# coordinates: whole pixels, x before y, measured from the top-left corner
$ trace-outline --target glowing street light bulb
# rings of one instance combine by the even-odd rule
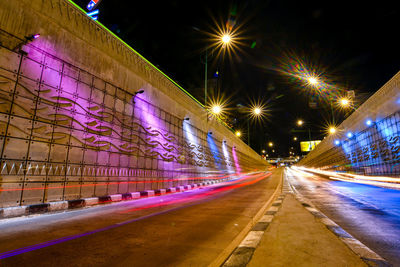
[[[225,34],[221,37],[221,41],[225,44],[229,44],[231,41],[231,36],[229,34]]]
[[[296,141],[297,141],[297,137],[294,137],[293,140]]]
[[[241,136],[241,132],[240,131],[236,131],[235,134],[238,138],[239,137]]]
[[[266,151],[264,150],[262,150],[263,155]]]
[[[261,108],[257,107],[256,106],[253,110],[254,115],[258,115],[257,116],[261,114],[262,111]]]
[[[298,126],[302,126],[304,123],[304,121],[302,120],[298,120],[297,123]]]
[[[350,104],[350,100],[346,98],[341,98],[339,103],[341,103],[339,104],[343,107],[348,107]]]
[[[221,106],[217,105],[213,105],[215,106],[212,106],[211,111],[214,115],[216,115],[220,114],[222,110]]]
[[[269,142],[268,145],[270,147],[274,146],[273,145],[273,142]]]
[[[336,133],[336,128],[334,127],[330,127],[329,129],[329,133],[332,134]]]
[[[319,82],[317,78],[312,76],[310,77],[308,77],[307,80],[309,84],[314,86],[318,85]]]

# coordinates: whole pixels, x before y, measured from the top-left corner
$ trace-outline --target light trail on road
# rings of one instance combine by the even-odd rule
[[[144,210],[149,210],[153,208],[160,208],[166,206],[167,209],[159,211],[157,210],[153,211],[146,215],[137,217],[109,225],[89,231],[83,232],[73,235],[66,236],[35,244],[3,252],[0,252],[0,259],[4,259],[51,246],[57,245],[69,241],[107,231],[146,219],[193,206],[204,200],[208,199],[212,196],[218,196],[225,192],[257,183],[269,177],[272,173],[257,173],[255,174],[250,174],[235,178],[229,181],[217,184],[188,192],[190,194],[172,194],[159,197],[149,198],[141,202],[136,200],[128,201],[124,203],[118,203],[120,207],[122,206],[123,211],[114,211],[120,214],[133,214],[136,212]],[[135,208],[130,208],[130,206],[134,205],[137,204]],[[90,208],[86,210],[90,213]],[[178,204],[182,204],[183,205],[175,206]]]
[[[393,264],[400,266],[400,191],[396,189],[385,188],[372,185],[343,181],[327,179],[301,170],[291,168],[286,170],[286,176],[289,183],[293,190],[308,199],[319,209],[331,219],[356,238]]]

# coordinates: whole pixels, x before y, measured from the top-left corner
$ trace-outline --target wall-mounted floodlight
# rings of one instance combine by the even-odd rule
[[[345,135],[349,138],[352,138],[353,136],[352,132],[349,132]]]
[[[144,93],[144,90],[142,89],[140,90],[139,90],[134,93],[133,92],[132,102],[135,103],[135,97],[139,94],[140,94]]]
[[[26,39],[24,40],[17,45],[13,50],[14,51],[20,50],[19,52],[26,54],[27,54],[26,52],[21,50],[21,48],[22,46],[27,44],[27,43],[39,38],[40,36],[40,34],[36,33],[38,34],[35,34],[23,37]]]
[[[340,145],[340,141],[339,140],[335,140],[334,143],[336,145]]]
[[[144,93],[144,90],[143,89],[140,90],[135,92],[134,95],[137,96],[135,95],[140,94]]]
[[[371,126],[373,122],[371,119],[369,119],[365,121],[365,123],[367,126]]]
[[[39,38],[40,36],[40,34],[32,34],[34,35],[26,36],[25,35],[25,39],[28,41],[32,41]]]

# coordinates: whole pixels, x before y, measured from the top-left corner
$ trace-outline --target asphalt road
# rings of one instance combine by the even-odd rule
[[[339,181],[329,180],[313,174],[296,171],[288,169],[286,176],[293,189],[312,201],[315,206],[349,233],[395,266],[400,266],[400,190],[390,189],[375,186]]]
[[[59,213],[45,214],[21,218],[15,218],[0,221],[0,266],[208,266],[229,245],[273,194],[281,179],[282,169],[276,169],[272,175],[266,173],[244,176],[232,181],[201,188],[186,192],[104,205]]]

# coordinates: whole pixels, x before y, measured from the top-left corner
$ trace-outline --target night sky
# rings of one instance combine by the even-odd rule
[[[253,102],[259,102],[265,105],[268,115],[262,122],[252,121],[250,125],[251,146],[259,153],[265,148],[270,157],[287,156],[291,146],[299,152],[299,143],[292,140],[295,135],[301,140],[308,140],[308,131],[293,133],[298,118],[307,122],[303,129],[310,128],[312,139],[321,139],[325,135],[323,127],[332,120],[331,107],[325,99],[316,99],[317,108],[309,108],[310,88],[282,71],[288,69],[288,58],[302,62],[307,68],[316,72],[320,77],[341,90],[355,90],[355,101],[358,105],[364,101],[400,70],[400,49],[399,45],[400,19],[399,5],[394,1],[292,1],[286,0],[264,1],[149,1],[103,0],[98,7],[100,11],[99,21],[184,88],[200,101],[204,103],[204,59],[205,49],[214,43],[210,36],[219,27],[226,27],[227,22],[237,34],[237,50],[230,56],[226,53],[218,56],[217,51],[209,55],[208,78],[215,83],[208,93],[213,97],[219,96],[229,99],[229,108],[228,122],[235,128],[247,132],[247,117],[237,111],[237,104],[248,106]],[[335,122],[342,122],[346,113],[335,109]],[[89,0],[74,0],[84,9]],[[274,142],[275,153],[266,145],[270,141]],[[220,75],[214,78],[215,71]]]

